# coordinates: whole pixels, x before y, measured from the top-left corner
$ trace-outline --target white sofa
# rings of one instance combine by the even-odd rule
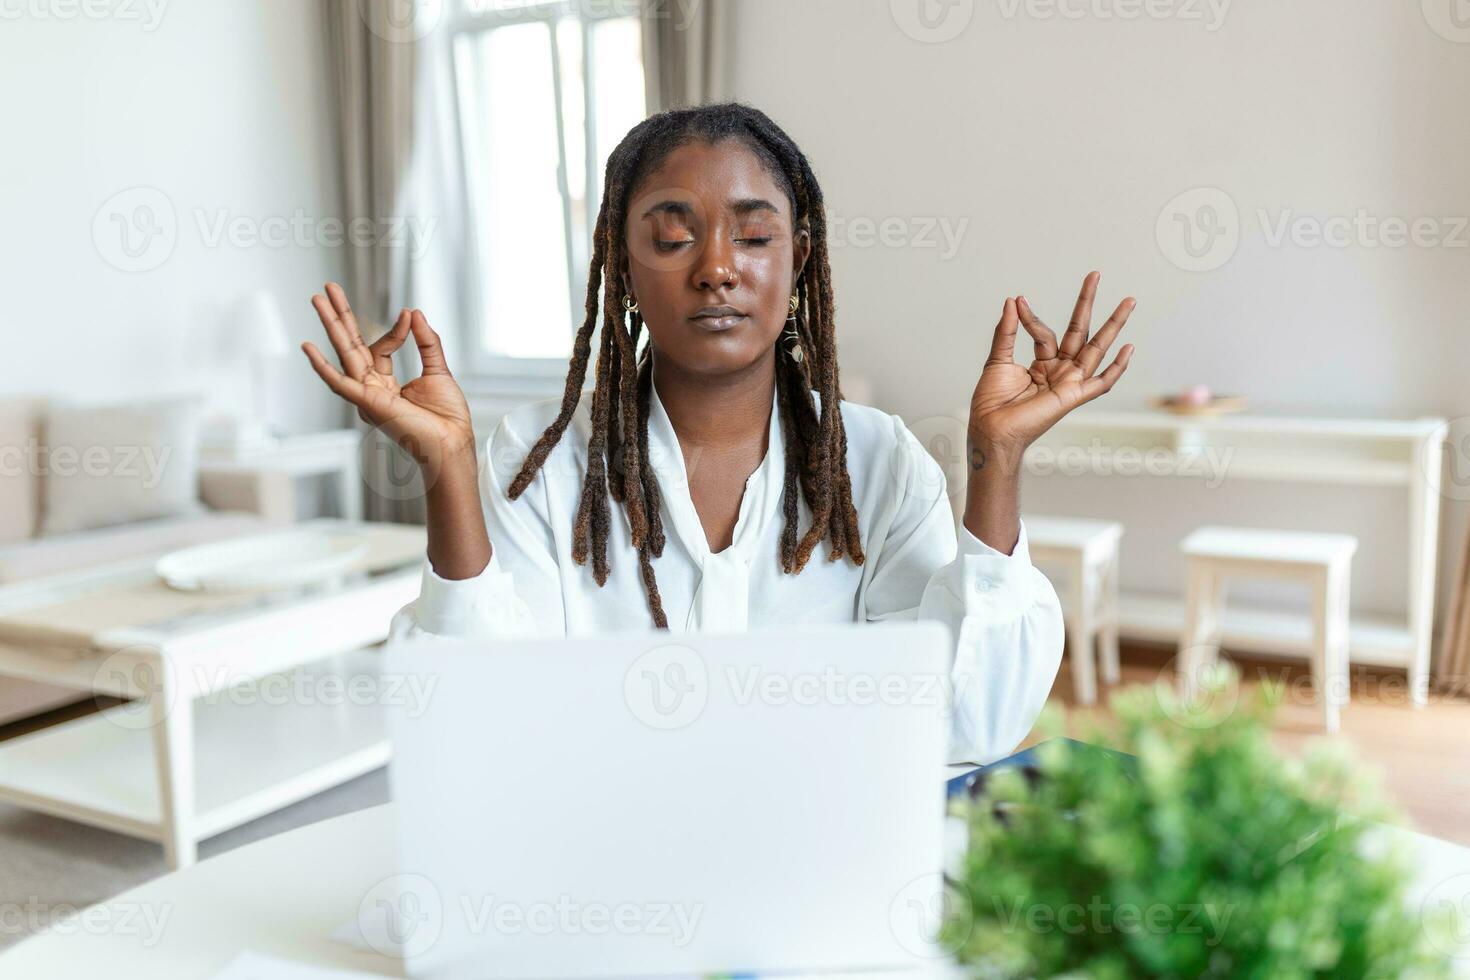
[[[37,456],[15,451],[29,445],[44,446],[48,401],[40,398],[0,400],[0,587],[19,581],[52,575],[199,543],[224,539],[281,523],[279,515],[269,519],[263,515],[280,513],[279,501],[258,499],[267,485],[248,472],[200,472],[197,485],[200,506],[193,512],[57,534],[41,534],[46,496],[45,474],[24,461]],[[0,725],[85,698],[80,692],[0,676]]]

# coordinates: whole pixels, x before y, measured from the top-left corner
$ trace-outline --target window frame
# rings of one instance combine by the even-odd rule
[[[470,208],[477,202],[465,156],[466,142],[459,73],[454,64],[456,45],[462,37],[479,35],[504,27],[541,23],[547,32],[550,45],[558,150],[557,184],[561,195],[569,289],[565,302],[574,333],[585,317],[584,302],[590,243],[573,233],[571,197],[568,181],[568,146],[563,104],[562,52],[556,38],[557,22],[566,16],[575,19],[580,36],[584,142],[584,174],[589,232],[601,203],[601,176],[597,164],[597,136],[593,81],[593,28],[596,23],[638,16],[639,6],[636,2],[587,5],[583,0],[554,0],[521,8],[477,12],[471,8],[471,0],[457,0],[449,13],[446,52],[455,125],[454,146],[457,154],[461,197]],[[484,292],[478,222],[472,220],[467,223],[464,295],[469,319],[463,340],[471,373],[482,381],[472,387],[483,389],[504,385],[529,391],[546,388],[551,381],[565,377],[569,356],[540,358],[497,355],[484,350]]]

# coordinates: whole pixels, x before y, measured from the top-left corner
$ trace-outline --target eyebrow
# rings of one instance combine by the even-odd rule
[[[743,198],[732,202],[731,206],[735,213],[742,216],[758,211],[766,211],[779,214],[780,210],[775,204],[768,200],[760,198]],[[692,216],[693,208],[688,202],[674,200],[666,200],[656,203],[648,208],[642,217],[646,218],[657,213],[669,214],[687,217]]]

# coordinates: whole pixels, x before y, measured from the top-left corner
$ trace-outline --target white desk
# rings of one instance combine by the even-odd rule
[[[1408,501],[1408,571],[1406,620],[1355,617],[1349,630],[1350,662],[1407,669],[1414,704],[1423,704],[1427,695],[1433,622],[1446,419],[1388,420],[1253,416],[1183,417],[1161,412],[1108,412],[1083,410],[1064,418],[1026,453],[1027,472],[1038,475],[1146,475],[1164,478],[1248,480],[1403,488]],[[1231,609],[1225,619],[1225,646],[1262,654],[1306,655],[1309,638],[1307,619],[1264,609]],[[1133,639],[1176,642],[1184,624],[1183,600],[1123,593],[1120,599],[1120,632]]]
[[[378,883],[394,874],[393,849],[394,807],[388,804],[321,822],[252,844],[162,877],[93,908],[100,923],[140,922],[147,915],[164,924],[155,944],[148,945],[149,933],[140,925],[129,933],[117,928],[39,935],[0,955],[0,977],[59,979],[104,977],[114,980],[204,980],[246,950],[310,965],[402,977],[400,963],[374,953],[355,950],[327,938],[334,929],[355,917],[361,900]],[[1385,829],[1380,841],[1399,839],[1416,855],[1419,874],[1408,898],[1413,909],[1443,902],[1470,909],[1470,849],[1410,832]],[[1470,976],[1470,945],[1468,941],[1457,963],[1457,976]]]

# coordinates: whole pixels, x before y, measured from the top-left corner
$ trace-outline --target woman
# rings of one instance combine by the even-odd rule
[[[967,502],[958,543],[941,470],[897,417],[840,400],[824,198],[804,154],[764,113],[735,104],[659,113],[633,128],[609,157],[581,326],[562,399],[524,406],[505,417],[491,438],[480,475],[468,407],[448,368],[438,338],[420,311],[404,311],[388,334],[367,347],[339,286],[312,300],[343,365],[340,372],[309,342],[303,349],[325,383],[415,456],[427,486],[428,546],[420,597],[394,618],[393,633],[493,637],[533,633],[578,634],[654,626],[689,632],[786,623],[940,619],[956,637],[953,759],[986,762],[1005,755],[1026,735],[1047,696],[1060,659],[1063,631],[1058,601],[1048,581],[1031,566],[1018,513],[1018,481],[1024,448],[1069,411],[1109,390],[1129,364],[1131,344],[1100,375],[1096,370],[1135,305],[1127,298],[1090,340],[1088,334],[1098,274],[1087,276],[1070,325],[1059,342],[1023,298],[1007,299],[969,409]],[[423,362],[422,376],[399,388],[389,359],[412,332]],[[1012,360],[1018,324],[1033,338],[1037,356],[1028,370]],[[592,397],[581,394],[598,319],[602,326]]]

